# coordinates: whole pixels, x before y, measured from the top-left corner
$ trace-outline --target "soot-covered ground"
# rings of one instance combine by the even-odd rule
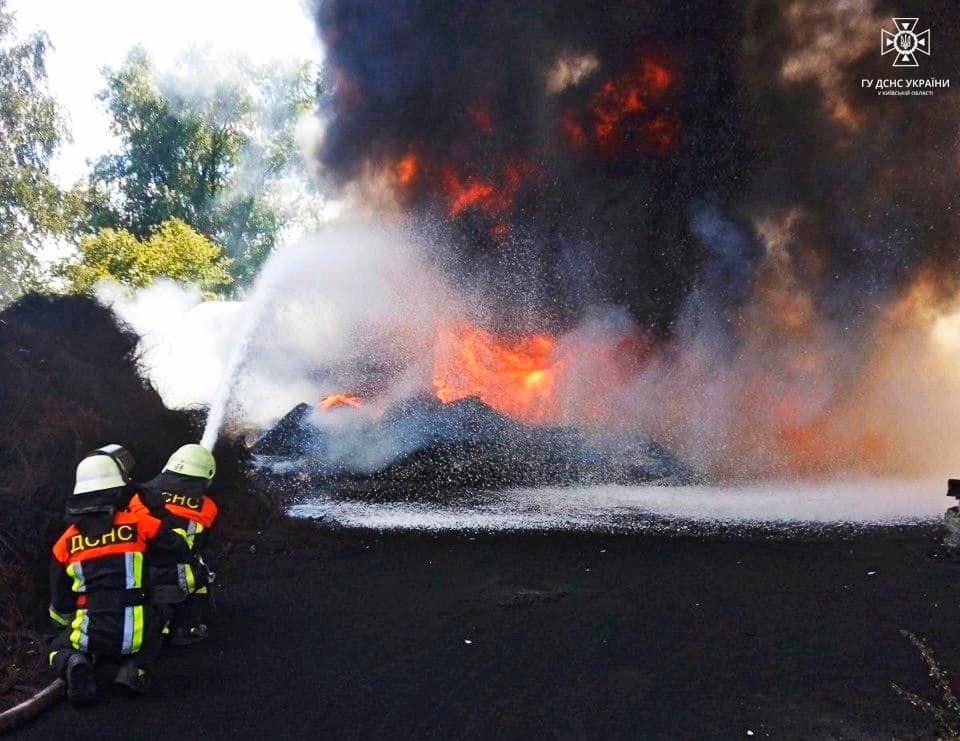
[[[891,681],[931,694],[925,665],[897,629],[906,628],[928,639],[947,667],[960,667],[956,573],[924,557],[937,534],[929,527],[865,531],[853,537],[780,538],[666,537],[585,533],[446,534],[379,534],[348,530],[317,535],[315,544],[282,553],[235,556],[223,581],[216,635],[206,644],[166,655],[152,696],[137,701],[111,696],[97,707],[77,711],[64,703],[21,731],[21,738],[334,738],[338,739],[465,738],[733,738],[740,737],[813,738],[913,738],[932,730],[928,722],[891,690]]]

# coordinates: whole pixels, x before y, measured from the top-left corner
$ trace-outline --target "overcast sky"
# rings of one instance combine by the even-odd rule
[[[201,47],[216,55],[241,52],[258,62],[292,58],[320,61],[321,53],[305,0],[269,0],[261,3],[239,0],[165,0],[159,3],[142,0],[10,0],[8,6],[16,15],[18,31],[21,36],[42,28],[48,33],[54,48],[47,61],[51,91],[66,111],[74,142],[65,146],[53,165],[53,174],[63,187],[69,186],[86,172],[86,161],[104,153],[112,147],[106,116],[95,96],[103,86],[101,67],[119,65],[131,47],[141,43],[161,68],[171,65],[186,48]]]

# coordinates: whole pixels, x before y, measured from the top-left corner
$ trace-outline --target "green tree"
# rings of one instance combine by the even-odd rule
[[[47,91],[45,60],[50,43],[45,34],[37,33],[18,43],[15,39],[15,18],[7,9],[6,0],[0,0],[0,305],[39,283],[40,272],[36,255],[45,239],[63,233],[67,227],[64,196],[49,177],[49,162],[66,133],[57,105]]]
[[[210,292],[230,284],[232,280],[229,270],[230,259],[223,256],[222,249],[180,219],[170,218],[153,229],[147,238],[141,239],[125,229],[102,228],[94,234],[81,237],[78,248],[79,257],[61,264],[57,272],[68,281],[70,290],[74,292],[91,292],[99,281],[111,280],[132,288],[143,287],[162,277],[198,285]]]
[[[242,60],[233,60],[228,74],[200,59],[185,60],[190,75],[159,76],[142,50],[134,49],[120,69],[106,72],[107,86],[102,96],[121,146],[119,153],[101,158],[94,166],[88,203],[91,229],[107,227],[125,229],[141,239],[168,218],[180,218],[223,247],[232,259],[231,270],[241,286],[250,280],[292,218],[277,195],[292,178],[304,186],[310,181],[296,142],[296,125],[315,102],[315,90],[311,66],[257,68]]]

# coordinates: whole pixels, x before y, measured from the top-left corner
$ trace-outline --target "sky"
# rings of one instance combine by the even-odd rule
[[[259,63],[289,59],[309,59],[320,63],[321,51],[307,7],[308,0],[273,0],[257,3],[232,0],[165,0],[161,3],[136,0],[9,0],[8,7],[16,14],[18,33],[21,37],[37,30],[45,30],[54,47],[47,60],[51,92],[65,109],[73,141],[64,145],[51,167],[53,176],[62,187],[69,187],[86,172],[87,162],[109,151],[113,144],[106,115],[96,95],[103,87],[102,67],[118,67],[132,46],[143,45],[160,70],[171,66],[186,49],[201,48],[212,54],[228,56],[242,53]]]

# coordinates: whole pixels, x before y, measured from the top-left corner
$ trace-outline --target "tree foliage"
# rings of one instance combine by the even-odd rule
[[[111,117],[113,132],[121,142],[120,152],[97,160],[91,179],[90,228],[124,229],[141,239],[170,217],[183,220],[210,239],[222,244],[232,259],[232,272],[241,284],[249,280],[275,244],[289,218],[276,194],[291,177],[306,180],[305,164],[299,154],[295,133],[296,124],[316,99],[309,66],[258,68],[237,59],[228,72],[197,59],[185,61],[190,73],[164,78],[156,73],[144,51],[135,48],[120,69],[107,72],[107,86],[102,96]]]
[[[66,133],[56,102],[47,92],[45,61],[50,42],[44,34],[38,33],[16,43],[14,17],[6,8],[6,0],[0,0],[0,306],[37,283],[39,270],[35,255],[44,239],[64,231],[67,222],[63,195],[49,177],[49,162]]]
[[[142,240],[126,229],[102,228],[95,233],[81,238],[78,249],[79,259],[64,264],[59,270],[73,292],[90,293],[99,281],[111,280],[133,288],[146,286],[158,278],[166,278],[196,284],[211,292],[233,282],[229,270],[230,259],[223,257],[222,249],[178,218],[170,218],[151,230],[149,236]]]

